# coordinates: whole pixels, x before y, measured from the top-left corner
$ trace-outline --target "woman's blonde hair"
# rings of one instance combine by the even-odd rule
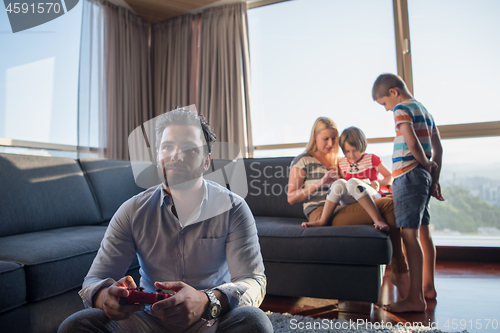
[[[337,165],[337,162],[339,150],[339,132],[336,123],[331,119],[327,117],[320,117],[316,119],[316,120],[311,131],[310,139],[306,147],[305,151],[310,154],[311,154],[317,151],[316,139],[316,135],[318,135],[322,130],[327,129],[334,129],[336,133],[336,139],[335,137],[334,147],[332,150],[331,155],[327,157],[327,158],[332,165]]]

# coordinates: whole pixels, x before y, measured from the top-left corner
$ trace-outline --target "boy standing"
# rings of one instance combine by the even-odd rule
[[[401,233],[407,252],[410,277],[410,285],[407,297],[397,302],[385,306],[386,310],[393,312],[423,312],[426,308],[425,298],[432,299],[437,298],[434,283],[435,259],[435,248],[430,235],[429,226],[430,217],[429,210],[429,200],[431,195],[442,201],[439,179],[442,160],[442,147],[438,130],[432,116],[423,105],[414,99],[403,80],[399,76],[392,74],[382,74],[376,80],[373,86],[372,93],[373,100],[385,107],[387,111],[392,110],[394,114],[396,129],[396,137],[394,141],[393,160],[393,173],[394,181],[392,185],[396,225],[401,228]]]

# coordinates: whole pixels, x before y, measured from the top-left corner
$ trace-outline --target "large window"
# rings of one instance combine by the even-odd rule
[[[500,120],[500,108],[495,98],[500,90],[500,24],[500,0],[462,1],[408,0],[408,4],[414,89],[414,94],[432,113],[437,123],[442,125],[449,124],[470,123]]]
[[[496,153],[483,154],[492,148],[500,145],[500,137],[492,138],[475,138],[447,140],[443,140],[443,148],[446,153],[443,162],[442,174],[440,179],[443,195],[447,201],[441,202],[432,199],[431,204],[432,223],[435,229],[434,234],[439,236],[461,236],[461,244],[479,246],[489,245],[500,246],[500,155]],[[441,237],[438,240],[447,241]]]
[[[500,111],[493,98],[500,89],[500,83],[497,79],[500,75],[500,37],[498,33],[500,29],[500,2],[495,0],[461,1],[408,0],[409,24],[410,28],[414,94],[431,111],[438,125],[499,121]],[[444,157],[441,181],[443,194],[448,201],[442,202],[432,201],[433,224],[439,241],[443,242],[479,246],[500,246],[500,155],[495,147],[500,143],[500,137],[486,137],[443,140]]]
[[[0,11],[0,138],[5,139],[52,144],[77,145],[77,104],[79,59],[82,6],[80,1],[77,6],[58,18],[37,27],[16,33],[12,33],[6,11]],[[0,147],[2,151],[26,153],[24,149]]]
[[[252,114],[254,145],[261,145],[306,142],[315,119],[320,116],[330,116],[341,129],[351,125],[361,127],[369,137],[389,136],[393,131],[391,115],[371,99],[371,84],[381,72],[393,72],[397,71],[394,38],[394,25],[391,0],[340,1],[324,0],[297,0],[253,9],[248,11],[252,78]],[[265,155],[266,151],[257,150],[257,157]]]
[[[395,136],[392,112],[387,112],[371,100],[371,87],[375,78],[382,72],[398,73],[393,1],[342,1],[296,0],[249,10],[250,45],[252,72],[252,123],[256,156],[294,156],[303,151],[303,143],[308,141],[313,122],[319,116],[328,116],[335,120],[341,129],[350,126],[358,126],[376,142],[387,142],[382,138]],[[435,243],[441,245],[500,246],[500,155],[496,148],[500,143],[499,136],[482,137],[485,133],[498,135],[500,113],[495,98],[500,88],[500,34],[500,2],[496,0],[463,1],[441,0],[407,0],[410,43],[400,46],[410,52],[412,64],[409,78],[413,80],[414,96],[430,110],[443,134],[444,158],[441,179],[441,185],[446,202],[430,201]],[[370,143],[367,151],[378,154],[391,167],[392,143]]]

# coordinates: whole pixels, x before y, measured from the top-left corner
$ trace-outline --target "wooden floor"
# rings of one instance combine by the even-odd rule
[[[397,291],[388,278],[390,271],[386,272],[381,290],[381,295],[378,303],[372,305],[367,303],[308,298],[293,298],[267,295],[261,307],[264,311],[268,311],[309,316],[316,318],[343,319],[361,323],[385,323],[390,322],[393,326],[399,323],[407,325],[420,323],[426,326],[436,327],[444,331],[495,332],[500,332],[500,264],[467,262],[438,262],[436,266],[436,275],[435,282],[438,295],[437,300],[427,302],[428,308],[425,313],[392,314],[382,309],[383,305],[397,300]]]

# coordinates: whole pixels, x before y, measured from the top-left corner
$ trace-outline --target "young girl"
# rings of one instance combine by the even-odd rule
[[[339,142],[341,148],[345,156],[339,160],[339,170],[343,179],[338,179],[331,185],[320,220],[302,223],[302,227],[326,226],[331,219],[334,211],[338,204],[344,205],[348,205],[357,201],[366,211],[374,221],[376,230],[389,231],[389,227],[379,211],[373,200],[381,197],[380,187],[390,185],[393,179],[390,172],[377,155],[365,153],[367,142],[365,135],[359,128],[353,127],[349,127],[342,132]],[[385,177],[381,180],[377,180],[380,172]]]

